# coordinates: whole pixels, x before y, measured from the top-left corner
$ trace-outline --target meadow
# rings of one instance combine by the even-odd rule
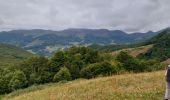
[[[32,88],[32,87],[25,89],[16,91],[4,96],[2,100],[159,100],[163,99],[165,86],[164,70],[160,71],[142,73],[135,74],[133,73],[129,73],[121,75],[115,75],[107,77],[102,77],[86,80],[88,79],[79,79],[77,80],[64,83],[55,83],[47,85],[43,85]]]

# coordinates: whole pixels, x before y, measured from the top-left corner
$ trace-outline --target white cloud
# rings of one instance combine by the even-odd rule
[[[99,0],[44,0],[0,0],[0,30],[13,29],[25,29],[38,28],[58,30],[68,28],[98,28],[119,29],[130,32],[139,31],[145,31],[152,30],[156,31],[169,26],[170,20],[169,21],[170,15],[170,0]]]

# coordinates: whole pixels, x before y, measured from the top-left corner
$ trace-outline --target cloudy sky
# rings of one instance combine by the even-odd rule
[[[4,30],[17,29],[47,29],[60,30],[68,28],[97,28],[118,29],[123,30],[129,32],[135,32],[139,31],[142,32],[150,30],[156,31],[170,26],[170,0],[0,0],[0,31]]]

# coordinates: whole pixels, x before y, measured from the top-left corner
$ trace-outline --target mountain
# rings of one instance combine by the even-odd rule
[[[125,32],[118,30],[97,29],[69,29],[58,31],[46,30],[38,29],[34,29],[32,30],[18,30],[6,31],[0,32],[0,42],[6,43],[21,47],[31,52],[42,55],[49,55],[53,52],[60,48],[66,48],[71,46],[72,45],[85,45],[85,46],[96,43],[97,44],[105,45],[112,44],[127,44],[142,41],[151,37],[157,34],[158,33],[150,31],[146,33],[135,33],[129,34]]]
[[[158,34],[147,41],[145,42],[148,44],[158,43],[169,40],[170,38],[170,28],[166,28],[168,29],[165,29],[159,32],[159,34]]]
[[[4,44],[0,43],[0,67],[7,66],[11,64],[14,64],[19,62],[31,56],[32,56],[34,55],[28,52],[23,49],[19,48],[15,46]]]
[[[154,58],[159,59],[162,61],[166,60],[170,58],[170,28],[168,28],[162,31],[157,35],[153,37],[145,42],[144,43],[145,45],[152,44],[153,44],[153,47],[148,50],[145,54],[141,54],[139,57],[141,58],[150,59]]]
[[[47,84],[39,86],[33,86],[29,88],[22,90],[16,91],[10,94],[5,95],[4,100],[88,100],[86,99],[93,100],[143,100],[162,100],[162,99],[164,95],[165,84],[164,75],[164,71],[158,71],[156,72],[151,72],[136,74],[132,74],[116,75],[108,77],[102,77],[88,80],[82,79],[77,80],[65,83],[59,83]]]

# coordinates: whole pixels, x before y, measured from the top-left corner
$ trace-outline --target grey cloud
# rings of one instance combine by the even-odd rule
[[[35,28],[39,28],[48,29],[59,30],[67,28],[102,28],[115,29],[119,29],[130,32],[141,31],[145,31],[152,30],[156,31],[169,26],[170,20],[169,22],[170,14],[170,0],[99,0],[44,0],[0,0],[0,17],[1,15],[0,23],[4,23],[1,19],[5,20],[4,24],[0,26],[0,30],[5,28],[8,29],[21,29],[28,28],[26,29]]]
[[[4,22],[0,17],[0,26],[4,24]]]

